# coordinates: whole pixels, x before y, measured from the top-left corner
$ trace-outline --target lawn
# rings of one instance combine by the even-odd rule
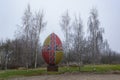
[[[113,71],[120,71],[120,65],[84,65],[84,66],[80,68],[80,72],[89,72],[102,73]],[[79,67],[69,67],[69,69],[66,68],[68,67],[60,67],[60,71],[65,72],[79,72]]]
[[[33,76],[44,75],[59,74],[62,74],[68,72],[79,72],[79,67],[59,67],[59,71],[57,72],[48,72],[47,73],[46,68],[39,68],[35,69],[21,70],[1,70],[0,73],[0,79],[5,79],[13,77],[29,76]],[[84,65],[84,66],[80,68],[80,72],[83,73],[81,72],[85,72],[88,73],[86,72],[94,73],[92,72],[97,73],[104,73],[114,71],[120,71],[120,65],[93,65],[95,66],[91,65]]]

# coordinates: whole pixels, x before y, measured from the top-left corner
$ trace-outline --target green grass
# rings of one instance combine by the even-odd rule
[[[29,76],[35,76],[47,74],[47,75],[60,74],[68,72],[79,72],[79,68],[77,67],[68,67],[70,68],[66,67],[59,67],[59,71],[57,72],[48,72],[47,73],[46,68],[39,68],[35,69],[23,70],[1,70],[0,73],[0,79],[5,79],[13,77]],[[95,66],[91,65],[86,65],[82,67],[81,66],[80,72],[89,72],[93,73],[91,72],[98,73],[104,73],[112,71],[120,71],[120,65],[93,65]]]
[[[50,75],[57,74],[61,74],[61,72],[47,72],[46,68],[38,68],[36,69],[21,70],[1,70],[0,73],[0,80],[3,79],[5,79],[15,77],[28,76],[32,76],[45,75]]]
[[[46,73],[46,70],[44,69],[30,69],[28,70],[10,70],[0,71],[0,78],[7,78],[19,76],[29,76],[40,75]]]
[[[91,65],[86,65],[80,68],[80,72],[94,72],[99,73],[113,71],[120,71],[120,65],[93,65],[95,66]],[[60,71],[67,72],[75,72],[79,71],[79,68],[77,67],[69,67],[69,69],[68,71],[66,67],[62,67],[61,69],[60,67]]]

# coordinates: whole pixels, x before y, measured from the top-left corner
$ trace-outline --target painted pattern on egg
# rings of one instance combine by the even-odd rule
[[[54,65],[58,64],[61,60],[62,59],[63,53],[62,43],[59,37],[54,33],[51,34],[45,39],[42,50],[42,55],[46,63],[50,65]]]

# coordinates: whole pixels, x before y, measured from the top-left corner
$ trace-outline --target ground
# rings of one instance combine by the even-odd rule
[[[37,76],[27,77],[13,78],[9,80],[120,80],[120,74],[97,74],[85,73],[81,74],[83,73],[64,73],[66,74],[54,75],[45,75]]]

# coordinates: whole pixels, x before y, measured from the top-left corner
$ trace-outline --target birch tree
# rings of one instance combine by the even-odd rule
[[[33,34],[34,34],[35,42],[35,65],[34,66],[36,69],[37,65],[37,60],[38,46],[40,38],[40,34],[43,30],[46,25],[46,21],[44,20],[44,16],[43,11],[39,11],[39,12],[35,14],[34,21]]]
[[[24,56],[23,54],[23,59],[25,60],[23,60],[26,65],[26,68],[28,68],[28,66],[32,65],[30,64],[34,65],[35,69],[37,66],[37,55],[39,51],[38,48],[40,47],[38,47],[40,43],[39,40],[40,42],[40,34],[43,30],[46,25],[46,22],[44,18],[44,14],[43,11],[35,12],[33,15],[33,11],[32,13],[31,9],[29,4],[28,6],[25,10],[22,20],[22,36],[20,36],[22,39],[24,44],[22,44],[23,46],[22,45]]]
[[[69,60],[68,62],[69,58],[69,39],[70,25],[70,21],[71,19],[69,15],[68,11],[61,16],[60,27],[61,27],[64,34],[65,40],[65,47],[64,51],[66,55],[67,59],[67,66],[69,66]]]
[[[29,45],[30,39],[29,35],[30,37],[30,33],[32,29],[33,23],[32,24],[33,20],[33,15],[31,11],[30,5],[29,4],[24,13],[23,20],[22,18],[23,23],[21,24],[23,24],[22,28],[23,26],[23,31],[24,35],[23,33],[24,38],[24,42],[25,46],[23,46],[25,54],[23,57],[26,57],[24,58],[25,60],[26,68],[28,68],[30,63],[30,54],[31,56],[30,51]]]
[[[80,17],[77,18],[76,16],[75,19],[73,23],[73,28],[74,32],[73,36],[74,34],[74,47],[75,51],[74,49],[76,56],[76,57],[78,60],[79,72],[80,70],[80,66],[82,63],[82,56],[84,45],[84,41],[83,36],[84,38],[83,26],[82,21]]]
[[[94,64],[99,62],[100,58],[100,48],[99,50],[100,46],[100,45],[103,41],[103,36],[102,35],[104,31],[103,28],[100,28],[100,22],[98,18],[98,14],[97,9],[94,8],[92,9],[91,10],[88,22],[88,26],[89,38],[91,43],[91,47],[92,59],[92,63]]]

